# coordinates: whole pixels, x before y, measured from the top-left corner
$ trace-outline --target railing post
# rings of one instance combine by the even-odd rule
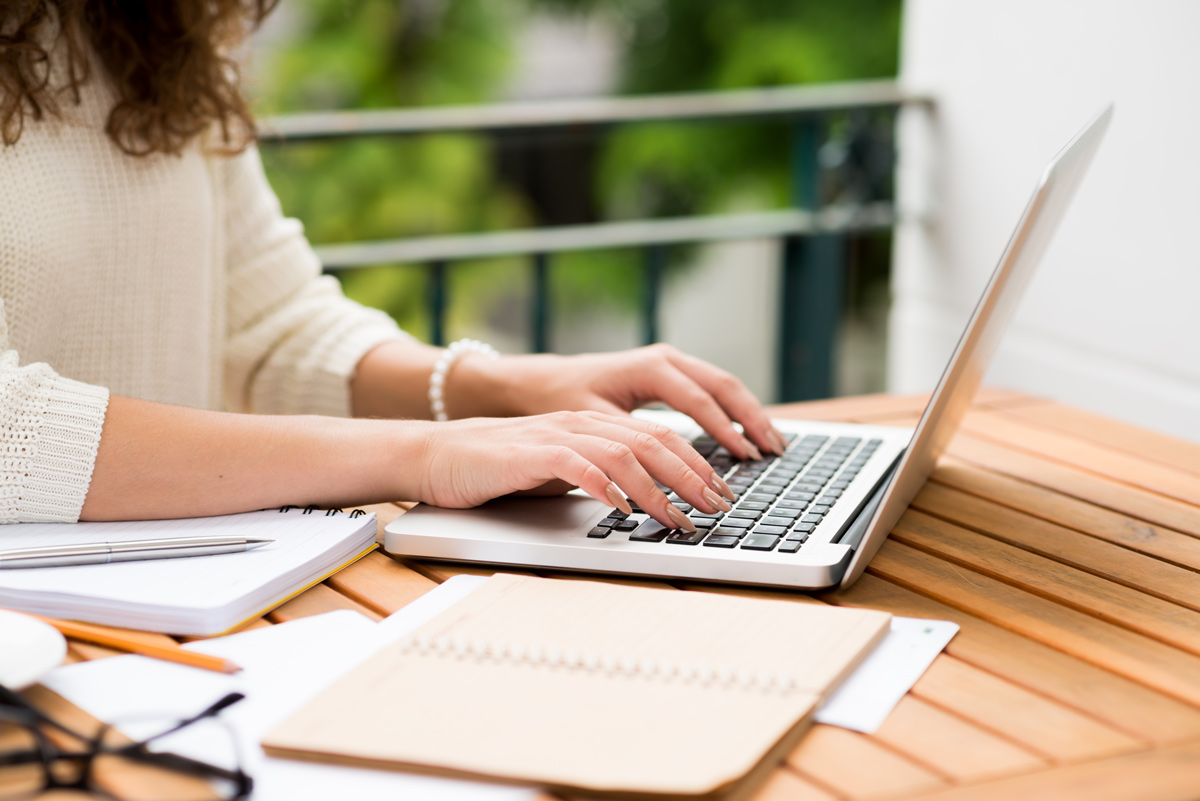
[[[546,353],[549,349],[549,273],[550,259],[548,253],[540,252],[532,254],[533,282],[530,327],[530,341],[531,351],[535,353]]]
[[[446,345],[445,316],[447,301],[446,273],[448,264],[444,261],[434,261],[427,265],[427,272],[429,283],[429,300],[431,316],[430,331],[430,342],[436,346],[442,346]]]
[[[659,340],[658,321],[658,310],[660,299],[662,273],[665,266],[667,251],[664,245],[649,245],[644,250],[643,283],[643,344],[655,344]]]
[[[845,237],[836,233],[786,238],[782,255],[780,336],[778,381],[779,401],[793,401],[827,397],[833,393],[834,351],[844,292]],[[793,136],[792,172],[793,195],[796,206],[817,212],[821,206],[819,151],[822,143],[825,121],[822,116],[806,115],[796,120]]]

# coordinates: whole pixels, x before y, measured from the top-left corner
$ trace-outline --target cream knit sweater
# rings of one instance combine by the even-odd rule
[[[349,378],[361,357],[375,345],[405,336],[386,315],[346,300],[333,278],[320,276],[320,265],[296,221],[284,218],[254,149],[233,157],[210,155],[198,141],[180,157],[132,158],[121,152],[102,130],[114,98],[110,85],[95,75],[85,88],[81,105],[64,102],[63,117],[28,122],[17,144],[0,151],[0,522],[77,520],[88,489],[110,393],[193,407],[247,412],[349,415]]]

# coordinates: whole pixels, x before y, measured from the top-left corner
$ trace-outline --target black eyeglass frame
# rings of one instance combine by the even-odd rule
[[[98,757],[110,756],[183,774],[202,778],[223,780],[232,784],[233,793],[227,801],[242,801],[248,798],[253,789],[253,778],[239,765],[233,770],[170,752],[150,751],[147,747],[155,741],[206,718],[212,717],[246,697],[241,693],[230,693],[197,714],[183,719],[161,732],[145,739],[113,747],[105,744],[106,736],[114,730],[111,724],[104,723],[93,736],[85,735],[55,720],[17,693],[0,685],[0,721],[21,726],[30,733],[37,745],[33,750],[0,752],[0,776],[5,767],[37,764],[42,767],[42,786],[34,795],[54,789],[81,790],[111,794],[94,780],[93,765]],[[84,744],[84,749],[74,752],[57,745],[47,734],[46,729],[52,729]],[[53,768],[54,763],[62,761],[74,763],[79,767],[71,781],[63,781]]]

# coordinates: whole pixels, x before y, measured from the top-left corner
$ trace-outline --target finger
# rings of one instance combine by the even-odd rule
[[[732,500],[732,493],[708,463],[688,442],[667,426],[630,417],[595,416],[587,432],[622,442],[633,448],[642,464],[656,481],[669,487],[691,505],[707,513],[730,511],[730,506],[718,493],[726,494]]]
[[[646,376],[648,393],[691,417],[719,443],[740,459],[762,459],[761,454],[756,447],[734,427],[732,421],[711,393],[668,360],[665,364],[659,362],[655,370]]]
[[[531,490],[551,480],[558,480],[580,488],[597,500],[630,515],[632,510],[619,489],[605,472],[575,450],[564,445],[555,445],[527,449],[519,457],[526,461],[519,467],[528,485],[521,490]]]
[[[637,439],[631,444],[615,439],[581,433],[568,435],[564,444],[588,461],[598,467],[643,510],[660,523],[671,529],[681,528],[690,531],[695,531],[695,526],[682,510],[670,502],[664,493],[660,490],[642,462],[643,457],[649,460],[648,443]]]
[[[774,426],[760,402],[736,376],[702,360],[676,351],[672,351],[667,354],[668,361],[712,395],[723,409],[742,426],[749,438],[765,450],[781,455],[786,448],[786,439]]]

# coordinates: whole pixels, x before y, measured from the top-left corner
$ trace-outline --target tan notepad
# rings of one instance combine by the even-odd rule
[[[886,632],[891,615],[880,612],[710,594],[498,575],[406,639],[393,644],[338,681],[265,738],[263,745],[273,755],[351,762],[536,784],[572,793],[686,797],[728,795],[758,765],[801,732],[814,709]]]

